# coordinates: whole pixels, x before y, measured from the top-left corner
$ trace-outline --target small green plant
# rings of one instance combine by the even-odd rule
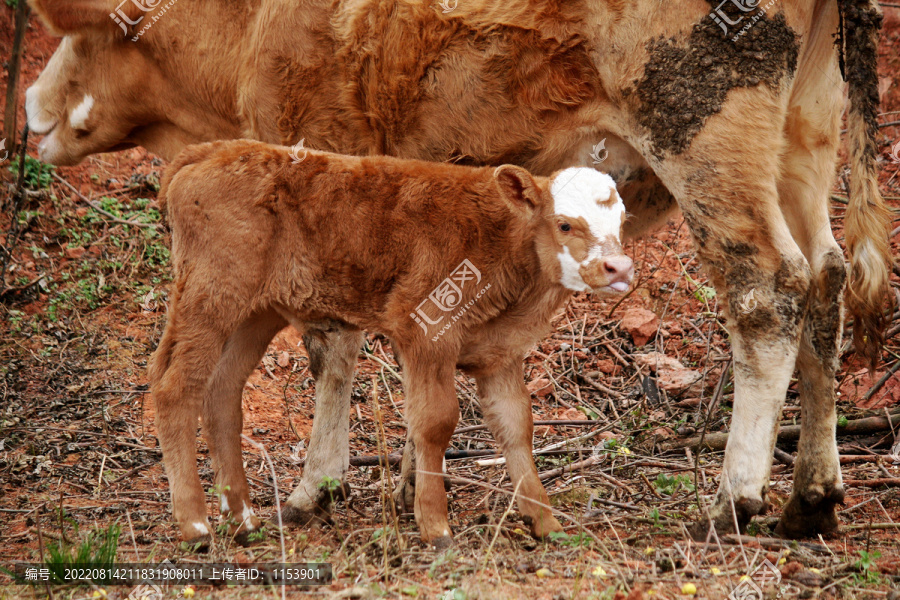
[[[39,160],[26,155],[25,158],[25,165],[24,182],[27,187],[36,190],[48,188],[51,182],[53,174],[56,168],[54,165],[44,163]],[[8,168],[11,173],[17,176],[19,168],[19,157],[17,156],[12,161]]]
[[[840,416],[837,420],[837,426],[843,428],[847,426],[849,422],[849,420],[844,416]]]
[[[694,486],[686,475],[670,476],[661,472],[653,483],[656,488],[660,493],[671,496],[681,487],[683,487],[690,492],[694,491]]]
[[[858,550],[860,557],[853,565],[861,572],[854,575],[855,582],[865,584],[878,584],[881,580],[881,576],[878,572],[877,565],[875,561],[883,555],[878,551],[870,551]]]
[[[661,517],[658,509],[655,508],[650,511],[650,517],[653,521],[653,528],[663,529],[663,525],[661,522]]]
[[[80,569],[103,569],[110,570],[115,561],[121,529],[117,522],[104,529],[97,529],[93,531],[79,544],[71,546],[64,541],[48,544],[44,564],[49,569],[51,581],[55,583],[71,583],[65,576],[65,571],[76,566]],[[93,583],[109,583],[110,579],[97,579]],[[76,522],[75,529],[76,537],[78,533],[78,527]]]

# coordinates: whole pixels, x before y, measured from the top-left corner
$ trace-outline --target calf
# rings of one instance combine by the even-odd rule
[[[453,381],[456,367],[477,380],[483,415],[506,457],[519,506],[537,538],[559,530],[531,456],[533,429],[529,395],[523,383],[522,356],[548,330],[550,321],[574,291],[624,292],[633,274],[632,261],[621,252],[620,237],[626,211],[611,178],[590,168],[568,168],[549,178],[533,177],[521,167],[474,168],[382,157],[358,158],[311,151],[300,164],[291,160],[289,149],[245,140],[188,147],[171,166],[162,189],[173,233],[172,252],[175,277],[168,323],[151,365],[150,382],[158,413],[159,435],[173,498],[174,515],[186,540],[210,536],[203,491],[197,471],[193,433],[201,413],[224,512],[234,535],[246,534],[260,525],[252,511],[241,459],[241,390],[276,332],[290,324],[301,330],[372,330],[387,334],[403,356],[409,427],[417,458],[415,517],[425,541],[442,547],[451,541],[441,461],[460,414]],[[314,351],[309,362],[314,375],[321,369]]]

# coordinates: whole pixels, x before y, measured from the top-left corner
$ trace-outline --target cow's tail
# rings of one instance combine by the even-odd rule
[[[188,146],[178,154],[168,167],[162,179],[157,199],[161,212],[166,212],[170,194],[170,190],[173,180],[183,167],[202,161],[215,151],[223,142],[219,141]]]
[[[857,353],[866,359],[873,369],[879,358],[889,317],[885,312],[885,300],[891,301],[889,277],[892,262],[889,243],[890,214],[879,192],[876,164],[877,148],[876,144],[877,124],[876,119],[879,102],[877,71],[877,48],[882,20],[881,10],[876,0],[838,0],[842,23],[845,76],[849,84],[850,108],[848,118],[848,135],[851,170],[849,203],[845,219],[845,239],[850,261],[850,275],[847,297],[848,308],[854,320],[854,342]]]

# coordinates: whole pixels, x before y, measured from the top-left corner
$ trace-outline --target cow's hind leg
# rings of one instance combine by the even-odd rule
[[[794,472],[794,487],[776,531],[791,538],[833,532],[838,526],[836,507],[844,498],[836,439],[835,378],[838,368],[843,316],[842,302],[846,271],[842,252],[832,234],[829,214],[830,190],[834,172],[843,99],[840,87],[832,84],[839,78],[836,54],[830,47],[830,38],[821,35],[819,51],[810,49],[811,59],[825,62],[816,69],[810,69],[795,86],[786,126],[786,136],[790,143],[784,156],[779,191],[782,208],[792,233],[802,249],[811,267],[812,281],[809,297],[809,308],[803,328],[798,362],[801,415],[801,432]],[[836,5],[827,10],[834,12]]]
[[[208,522],[204,491],[199,477],[196,449],[196,429],[208,383],[217,365],[231,327],[216,315],[205,309],[202,302],[182,302],[176,293],[169,310],[169,320],[159,346],[153,357],[150,370],[151,392],[155,403],[158,434],[171,491],[174,517],[185,541],[205,544],[213,535]],[[180,296],[192,296],[196,298],[197,294],[184,293]]]
[[[349,420],[350,402],[354,373],[363,339],[360,330],[335,325],[327,328],[306,328],[303,338],[310,361],[310,369],[316,381],[315,415],[302,479],[287,500],[281,514],[283,522],[300,524],[330,522],[330,509],[333,501],[345,497],[349,491],[344,481],[349,465]]]
[[[245,543],[249,533],[260,527],[260,521],[252,512],[248,486],[243,467],[241,447],[242,414],[242,393],[247,379],[260,360],[273,336],[287,325],[286,321],[274,311],[254,316],[240,325],[227,341],[208,388],[203,408],[203,426],[210,449],[210,456],[215,473],[216,491],[219,496],[222,515],[229,528],[229,532],[239,543]]]
[[[521,361],[517,360],[488,375],[476,376],[483,414],[490,429],[503,451],[520,510],[529,524],[535,537],[544,538],[552,532],[562,531],[562,527],[550,511],[549,497],[539,479],[532,455],[533,445],[533,420],[529,393],[525,387]]]
[[[706,270],[719,295],[719,304],[723,307],[732,344],[735,384],[734,411],[718,493],[707,517],[692,532],[697,536],[706,536],[711,521],[720,533],[743,529],[752,517],[764,511],[776,431],[782,406],[795,365],[811,276],[807,262],[794,240],[779,207],[777,182],[786,102],[764,86],[750,89],[732,89],[719,114],[708,118],[688,149],[679,154],[666,154],[656,167],[657,173],[678,200]]]

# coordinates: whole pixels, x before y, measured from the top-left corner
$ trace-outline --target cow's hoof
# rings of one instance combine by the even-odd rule
[[[837,506],[844,503],[844,492],[842,488],[831,487],[826,493],[821,486],[814,486],[802,493],[794,492],[783,510],[782,515],[776,528],[776,533],[782,537],[791,538],[811,537],[820,534],[827,534],[835,532],[839,526],[839,521],[837,515]]]
[[[709,515],[691,526],[688,531],[695,541],[706,541],[711,535],[711,527],[719,535],[735,533],[743,533],[753,516],[765,513],[767,507],[766,502],[760,499],[742,499],[734,501],[734,512],[731,508],[731,502],[724,503],[724,507],[716,506]]]
[[[451,548],[454,544],[453,538],[450,536],[442,536],[432,540],[432,544],[433,548],[437,551],[443,551]]]
[[[327,525],[332,525],[333,521],[329,510],[318,505],[311,509],[305,509],[286,504],[282,509],[281,514],[281,524],[288,525],[294,525],[304,527],[319,527]]]

